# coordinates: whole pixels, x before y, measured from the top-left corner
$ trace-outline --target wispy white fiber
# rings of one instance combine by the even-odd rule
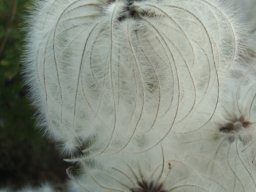
[[[24,72],[26,81],[31,88],[31,99],[38,108],[38,122],[52,139],[58,142],[60,148],[72,165],[67,171],[72,180],[71,189],[75,191],[98,192],[203,192],[254,192],[256,187],[255,152],[255,119],[256,101],[255,60],[255,52],[254,37],[248,33],[253,33],[252,21],[245,22],[247,17],[242,15],[242,9],[232,1],[210,0],[66,0],[47,0],[38,2],[29,20],[29,32],[27,36],[27,52]]]
[[[70,151],[90,137],[97,137],[97,146],[104,151],[120,150],[134,146],[142,134],[152,142],[144,144],[144,150],[158,144],[169,134],[176,124],[182,124],[183,129],[189,129],[198,113],[204,113],[202,120],[193,125],[195,129],[201,126],[211,119],[217,107],[220,95],[221,81],[221,74],[238,59],[240,41],[242,34],[235,18],[229,16],[219,2],[212,3],[205,0],[181,1],[136,1],[128,6],[126,1],[84,1],[67,0],[63,1],[46,1],[37,5],[38,11],[31,16],[32,27],[28,37],[28,62],[25,73],[32,88],[32,98],[39,107],[41,114],[41,123],[46,126],[51,136],[63,143],[64,150]]]
[[[15,192],[13,191],[20,192],[56,192],[56,191],[52,186],[47,183],[45,183],[38,187],[33,187],[28,185],[28,186],[21,188],[23,189],[17,190],[16,190],[9,188],[0,189],[0,192]]]
[[[29,186],[25,187],[22,189],[17,192],[54,192],[56,191],[53,187],[48,184],[44,184],[40,187],[33,187]]]
[[[226,191],[241,191],[245,192],[250,191],[254,191],[256,187],[256,182],[255,145],[256,141],[255,122],[256,103],[255,102],[256,96],[255,82],[251,81],[248,83],[240,80],[240,86],[234,87],[235,80],[229,83],[229,90],[233,93],[232,97],[227,96],[221,101],[223,101],[211,123],[199,130],[185,134],[180,135],[176,138],[181,150],[186,150],[190,151],[186,161],[190,162],[190,165],[200,172],[205,174],[223,186],[225,186]]]

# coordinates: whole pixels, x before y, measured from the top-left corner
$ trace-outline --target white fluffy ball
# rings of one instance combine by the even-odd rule
[[[249,27],[239,15],[240,10],[232,6],[232,1],[204,0],[45,0],[38,3],[30,19],[30,29],[27,40],[27,53],[25,71],[26,80],[31,88],[31,98],[39,109],[38,121],[53,139],[62,144],[61,149],[71,157],[66,160],[79,165],[83,175],[73,180],[82,191],[101,192],[120,191],[124,192],[211,191],[250,192],[256,188],[255,174],[250,171],[254,163],[247,163],[240,158],[242,151],[234,144],[245,140],[253,146],[254,131],[253,120],[255,93],[250,91],[248,98],[244,93],[255,85],[255,69],[248,51],[254,52],[248,32]],[[209,171],[209,159],[216,152],[212,164],[227,168],[225,180],[215,175],[218,169],[215,165],[213,172]],[[229,156],[225,158],[230,148],[234,149],[231,156],[236,159],[232,164],[221,164],[225,159],[229,161]],[[245,156],[249,162],[254,161],[254,155]],[[242,106],[244,111],[232,106]],[[176,169],[172,167],[173,162],[178,165]],[[73,178],[71,169],[67,172]],[[219,150],[219,146],[224,148]]]

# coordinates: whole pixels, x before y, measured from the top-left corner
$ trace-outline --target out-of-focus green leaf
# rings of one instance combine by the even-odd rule
[[[41,159],[43,155],[48,162],[44,162],[44,166],[49,166],[49,169],[42,171],[49,173],[49,178],[43,178],[45,179],[54,178],[58,180],[58,176],[63,179],[65,175],[64,171],[66,167],[57,168],[55,173],[52,171],[56,168],[50,166],[51,163],[58,162],[56,155],[57,154],[45,139],[43,139],[39,130],[35,128],[35,121],[33,117],[36,109],[35,109],[30,105],[25,93],[29,92],[23,85],[21,74],[23,49],[24,35],[24,19],[27,12],[27,8],[30,7],[33,0],[0,0],[0,157],[0,188],[6,184],[16,186],[27,184],[32,184],[39,183],[41,178],[40,173],[44,168],[40,167],[39,159]],[[30,162],[27,164],[16,165],[18,161]],[[24,173],[24,168],[30,168],[29,172]],[[3,157],[4,153],[10,155],[9,157]],[[50,162],[52,156],[54,162]],[[22,147],[24,140],[26,144]],[[38,158],[33,159],[36,155]],[[26,149],[28,145],[30,148]],[[6,143],[7,141],[11,144]]]

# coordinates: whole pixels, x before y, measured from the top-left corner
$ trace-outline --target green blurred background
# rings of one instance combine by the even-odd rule
[[[22,57],[24,38],[24,20],[25,16],[32,7],[33,0],[0,0],[0,188],[6,186],[11,186],[14,188],[19,188],[27,184],[36,185],[46,181],[58,184],[65,182],[66,176],[65,172],[66,166],[50,141],[46,138],[41,136],[42,134],[39,130],[35,128],[35,123],[33,118],[34,108],[30,105],[26,96],[27,92],[27,87],[23,86],[21,75]]]

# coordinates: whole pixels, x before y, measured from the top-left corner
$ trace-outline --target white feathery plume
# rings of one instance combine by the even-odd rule
[[[56,192],[56,191],[50,184],[46,183],[42,184],[40,185],[42,186],[36,187],[28,186],[21,188],[23,189],[18,190],[14,190],[10,188],[8,188],[0,189],[0,192],[15,192],[13,191],[22,192]],[[72,192],[71,190],[70,192]]]
[[[17,192],[56,192],[56,191],[52,186],[47,183],[46,183],[44,184],[43,184],[39,187],[33,187],[29,186],[25,187]]]
[[[40,2],[36,11],[31,17],[31,31],[28,35],[28,63],[25,70],[27,80],[32,88],[32,98],[39,107],[42,124],[46,126],[51,136],[63,143],[64,150],[71,151],[86,140],[96,138],[95,148],[101,151],[117,151],[125,148],[133,150],[134,145],[143,137],[149,138],[150,142],[145,142],[143,148],[148,149],[160,143],[171,131],[175,124],[181,125],[185,130],[189,129],[192,122],[195,127],[200,127],[211,119],[216,109],[220,95],[221,84],[220,79],[221,73],[236,61],[239,51],[240,40],[242,35],[240,26],[218,2],[213,3],[206,0],[180,1],[128,1],[121,0],[117,1],[77,0],[51,1]],[[198,113],[205,114],[201,121],[193,121]]]
[[[140,192],[149,192],[186,191],[204,192],[205,191],[215,191],[224,192],[225,188],[209,178],[204,177],[204,176],[188,164],[186,164],[179,160],[172,159],[172,154],[169,148],[163,148],[163,146],[159,146],[146,152],[133,154],[125,153],[111,154],[109,155],[105,154],[98,156],[93,160],[89,161],[88,157],[85,161],[76,162],[81,166],[79,170],[84,170],[77,175],[77,166],[71,167],[68,169],[68,173],[72,180],[73,184],[82,191],[99,191]]]
[[[61,144],[61,150],[68,156],[66,160],[75,165],[66,171],[72,179],[71,189],[92,192],[167,192],[171,191],[252,192],[256,187],[253,166],[254,153],[252,149],[254,145],[253,117],[255,97],[250,85],[254,86],[255,82],[253,74],[254,66],[244,58],[248,49],[254,49],[252,45],[249,46],[248,27],[239,15],[239,9],[233,12],[232,2],[201,0],[47,0],[37,3],[35,12],[31,15],[29,32],[27,38],[27,50],[25,72],[26,82],[31,86],[31,98],[39,109],[39,124],[47,130],[48,135]],[[219,167],[227,175],[222,179],[217,175]],[[246,78],[236,78],[237,72],[243,75],[252,74]],[[81,175],[76,178],[77,165]],[[240,87],[244,82],[248,82],[245,89]]]
[[[186,159],[190,162],[190,165],[200,172],[206,175],[226,188],[226,191],[245,192],[249,191],[253,192],[256,187],[256,152],[255,154],[256,146],[256,128],[254,119],[256,110],[256,105],[255,101],[256,97],[255,81],[253,84],[245,85],[239,88],[233,98],[229,97],[225,98],[225,105],[221,106],[213,120],[212,123],[202,129],[189,134],[185,134],[176,139],[180,142],[180,150],[186,150],[190,151]]]

